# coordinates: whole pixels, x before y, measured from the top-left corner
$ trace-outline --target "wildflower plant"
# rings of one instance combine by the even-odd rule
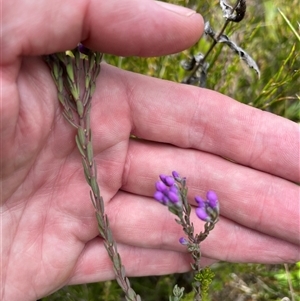
[[[96,79],[100,72],[100,64],[102,57],[101,53],[91,51],[82,44],[78,44],[76,48],[70,51],[48,55],[45,59],[51,71],[52,76],[57,88],[58,98],[63,108],[62,114],[71,125],[78,130],[75,139],[78,150],[81,155],[84,175],[87,183],[90,187],[90,199],[95,209],[99,232],[104,241],[104,245],[113,264],[113,267],[117,282],[125,294],[126,300],[131,301],[140,301],[141,299],[132,288],[129,280],[126,276],[125,268],[122,264],[122,261],[117,249],[117,245],[110,228],[109,224],[109,220],[105,212],[103,199],[101,195],[97,177],[97,166],[94,161],[92,139],[92,131],[90,123],[91,103],[93,93],[95,90]],[[191,266],[194,272],[194,281],[193,286],[195,293],[195,300],[202,300],[201,293],[203,286],[203,279],[209,277],[204,277],[200,264],[201,255],[199,243],[205,239],[214,226],[218,219],[219,211],[219,206],[216,194],[212,191],[208,192],[206,201],[199,197],[194,198],[198,205],[196,212],[197,216],[202,220],[206,222],[204,232],[199,234],[194,235],[194,227],[190,220],[191,208],[187,200],[187,194],[186,179],[180,177],[178,173],[174,171],[171,176],[160,175],[160,180],[156,184],[155,199],[164,205],[168,206],[169,210],[177,216],[176,222],[182,226],[187,238],[180,238],[179,243],[186,245],[194,260]],[[177,295],[183,290],[174,288],[174,300],[180,300]]]
[[[205,222],[204,228],[204,232],[200,232],[199,234],[195,234],[194,226],[190,219],[192,210],[187,197],[188,190],[185,177],[181,177],[177,171],[173,171],[171,175],[160,175],[160,180],[156,182],[155,186],[156,190],[153,198],[163,205],[168,207],[168,210],[177,216],[175,220],[182,228],[186,236],[179,238],[179,243],[186,246],[193,260],[191,267],[193,271],[193,278],[194,280],[192,284],[194,293],[194,300],[197,301],[204,300],[208,290],[208,287],[213,278],[213,274],[208,267],[204,269],[201,266],[201,255],[200,244],[209,234],[214,227],[218,220],[220,211],[219,207],[219,203],[217,195],[214,191],[208,191],[205,200],[199,196],[194,197],[197,205],[195,212],[197,217],[201,220]],[[176,286],[173,291],[174,296],[169,299],[175,301],[180,300],[183,295],[181,290]]]
[[[95,210],[99,232],[103,239],[105,248],[112,262],[117,282],[125,294],[126,301],[138,301],[142,298],[133,290],[127,276],[112,233],[109,224],[109,219],[105,212],[104,203],[101,195],[97,177],[97,168],[93,156],[92,129],[90,123],[90,115],[92,108],[92,96],[95,90],[96,79],[99,74],[102,54],[88,49],[81,43],[76,48],[69,51],[48,55],[44,58],[49,67],[58,92],[58,98],[63,109],[62,113],[66,119],[77,131],[74,139],[81,157],[84,176],[91,189],[90,198]],[[220,207],[218,197],[214,191],[208,191],[205,199],[200,196],[195,196],[195,215],[205,223],[203,232],[195,233],[194,225],[191,221],[192,208],[188,201],[187,195],[188,191],[186,178],[181,176],[174,170],[171,175],[159,175],[160,179],[155,184],[154,199],[169,209],[176,217],[175,221],[182,227],[185,236],[179,238],[179,243],[185,246],[191,255],[191,266],[193,274],[193,300],[206,300],[208,289],[213,277],[212,271],[207,267],[201,267],[201,242],[205,240],[218,221],[220,212]],[[205,25],[205,33],[213,41],[206,54],[199,53],[189,60],[182,62],[183,68],[191,72],[183,81],[184,83],[205,86],[208,71],[210,67],[207,58],[217,44],[227,45],[236,54],[250,67],[254,69],[259,76],[260,72],[258,67],[249,54],[234,42],[224,33],[228,25],[233,22],[240,22],[244,17],[246,10],[246,0],[239,0],[232,6],[225,1],[220,0],[220,5],[226,22],[217,34],[207,21]],[[169,301],[178,301],[184,298],[184,289],[176,285],[173,290],[173,296],[170,297]]]
[[[130,284],[129,280],[126,276],[125,270],[109,225],[109,220],[105,212],[103,199],[100,193],[97,176],[97,166],[94,161],[92,139],[92,131],[90,123],[91,103],[92,96],[95,89],[96,79],[100,71],[100,63],[102,58],[102,54],[97,52],[91,51],[82,44],[78,44],[76,48],[70,51],[49,55],[44,58],[50,68],[52,76],[57,88],[58,94],[58,98],[63,108],[63,115],[71,125],[77,129],[77,133],[75,137],[75,141],[82,158],[82,163],[85,179],[91,189],[90,194],[90,198],[95,209],[99,232],[104,241],[104,245],[112,262],[117,282],[124,292],[127,301],[137,301],[141,300],[140,296],[135,293]]]
[[[127,276],[112,233],[109,224],[109,220],[105,212],[103,199],[101,195],[97,177],[97,167],[95,163],[93,154],[92,133],[90,121],[92,98],[95,89],[97,76],[100,72],[101,53],[92,51],[79,43],[75,49],[65,52],[57,53],[45,56],[45,60],[50,68],[53,79],[56,85],[59,101],[63,108],[62,113],[68,122],[76,129],[75,142],[82,159],[83,172],[87,183],[90,187],[90,199],[95,209],[99,232],[104,241],[104,245],[113,264],[116,280],[125,294],[126,301],[138,301],[142,298],[133,290]],[[168,207],[169,211],[177,216],[176,222],[181,225],[186,236],[179,238],[179,243],[186,246],[192,257],[193,282],[194,300],[199,301],[204,299],[213,275],[208,268],[202,269],[200,262],[201,258],[200,244],[214,227],[219,218],[219,204],[217,196],[212,190],[208,192],[205,200],[198,196],[194,197],[197,207],[195,211],[198,218],[205,222],[204,231],[198,234],[194,234],[194,226],[190,219],[191,209],[187,199],[187,193],[186,178],[180,176],[177,172],[173,171],[172,176],[160,175],[160,180],[156,184],[156,191],[154,197],[157,201]],[[240,18],[242,8],[237,4],[228,15],[228,20]],[[182,298],[184,289],[175,286],[171,300],[176,301]],[[204,64],[196,65],[197,69]]]

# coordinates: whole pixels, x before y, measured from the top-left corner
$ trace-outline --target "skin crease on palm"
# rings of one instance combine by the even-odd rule
[[[153,275],[188,271],[190,258],[184,247],[177,243],[183,232],[166,208],[153,201],[154,184],[160,173],[169,173],[174,170],[187,177],[191,204],[194,195],[204,195],[209,188],[217,192],[221,206],[221,217],[216,227],[202,245],[203,264],[209,264],[216,261],[278,263],[299,261],[299,186],[293,183],[299,183],[299,126],[289,120],[249,107],[216,92],[147,77],[121,70],[103,63],[93,100],[92,121],[94,150],[100,186],[106,209],[128,276]],[[106,1],[3,1],[1,48],[1,208],[1,300],[36,300],[57,290],[64,285],[114,279],[112,266],[98,233],[94,210],[88,195],[89,189],[84,179],[80,157],[74,142],[75,131],[62,116],[56,93],[56,89],[42,55],[74,48],[80,40],[93,50],[119,55],[155,56],[178,52],[191,46],[200,38],[203,30],[203,21],[200,15],[150,0]],[[200,232],[204,223],[192,217],[196,230]],[[129,140],[130,132],[143,139]]]

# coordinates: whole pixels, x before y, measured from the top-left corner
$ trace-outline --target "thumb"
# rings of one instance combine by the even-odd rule
[[[11,62],[18,56],[27,55],[38,55],[47,54],[74,48],[81,40],[86,46],[98,51],[119,55],[157,56],[180,51],[189,47],[198,40],[203,31],[203,19],[199,14],[189,9],[162,2],[150,0],[129,0],[125,1],[113,0],[108,1],[86,0],[67,0],[63,1],[57,0],[23,1],[12,0],[3,2],[3,28],[1,40],[2,46],[2,61]]]
[[[191,46],[199,39],[203,31],[203,20],[201,16],[194,11],[187,8],[163,2],[150,0],[140,0],[120,1],[107,1],[102,5],[107,7],[102,10],[100,16],[94,15],[92,16],[102,20],[98,31],[91,31],[86,43],[90,43],[91,48],[96,48],[100,47],[100,51],[120,55],[155,56],[178,52]]]

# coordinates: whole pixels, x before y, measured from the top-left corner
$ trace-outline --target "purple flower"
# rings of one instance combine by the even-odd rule
[[[169,191],[168,196],[169,200],[173,203],[175,204],[179,202],[180,198],[179,200],[179,194],[172,191]]]
[[[188,241],[183,237],[182,236],[179,240],[180,244],[185,245],[189,244],[188,243]]]
[[[162,202],[164,197],[164,194],[160,191],[156,191],[154,195],[154,197],[157,201]]]
[[[218,206],[218,199],[217,194],[213,191],[208,191],[206,197],[208,201],[209,206],[213,209],[216,209]]]
[[[179,192],[178,187],[174,185],[170,187],[169,190],[178,194]]]
[[[175,181],[173,177],[164,175],[160,175],[160,178],[164,184],[170,187],[173,185],[174,185]]]
[[[178,185],[175,181],[175,179],[171,176],[161,174],[159,177],[160,177],[160,181],[157,181],[155,185],[156,189],[156,191],[154,194],[154,198],[159,202],[170,207],[176,206],[178,208],[182,207],[182,203],[179,189],[177,185]]]
[[[195,200],[198,205],[198,207],[203,208],[205,207],[205,200],[199,196],[197,196],[196,195]]]
[[[206,208],[202,208],[198,207],[197,209],[196,207],[196,213],[197,217],[203,221],[207,222],[211,222],[211,218],[210,217],[205,209]]]
[[[167,186],[161,181],[157,181],[155,185],[157,190],[158,191],[163,192],[168,190]]]
[[[184,186],[185,186],[186,182],[186,178],[184,177],[182,178],[177,171],[172,171],[172,175],[175,181],[179,183]]]
[[[206,222],[213,222],[217,220],[219,213],[219,204],[217,194],[213,191],[208,191],[206,195],[207,200],[206,201],[201,198],[201,197],[197,196],[196,195],[195,200],[198,205],[198,207],[196,210],[196,214],[198,218]]]
[[[177,171],[173,171],[172,174],[172,176],[176,179],[180,179],[179,173]]]

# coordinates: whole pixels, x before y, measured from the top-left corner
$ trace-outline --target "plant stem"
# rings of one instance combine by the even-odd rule
[[[104,245],[112,262],[115,275],[118,283],[124,292],[127,301],[140,301],[141,299],[131,287],[129,280],[126,276],[124,267],[117,249],[117,245],[113,237],[109,224],[109,219],[105,213],[103,200],[97,180],[97,167],[94,158],[92,140],[92,130],[90,124],[91,102],[92,96],[95,89],[96,79],[100,71],[100,63],[102,54],[85,49],[86,53],[84,58],[77,47],[69,53],[60,53],[49,55],[45,59],[51,69],[52,75],[58,91],[58,98],[63,107],[63,115],[69,122],[73,126],[78,130],[75,139],[77,147],[82,157],[82,162],[85,178],[88,184],[91,188],[90,195],[91,200],[96,211],[96,215],[99,231],[104,241]],[[83,92],[80,90],[84,87]]]
[[[218,34],[214,36],[211,36],[213,40],[213,41],[208,50],[201,60],[195,64],[194,68],[193,69],[187,78],[183,80],[183,83],[190,84],[191,84],[191,81],[195,75],[198,70],[203,67],[203,65],[207,58],[209,56],[213,49],[216,45],[218,43],[219,39],[226,29],[228,25],[232,20],[228,19],[227,19],[226,20]],[[233,13],[239,5],[241,1],[242,0],[237,0],[236,4],[234,6],[231,11],[231,13]]]
[[[198,278],[201,273],[202,269],[201,264],[201,254],[200,243],[205,240],[209,233],[214,227],[218,220],[218,216],[211,222],[206,222],[204,228],[205,228],[204,232],[200,232],[199,234],[194,235],[194,226],[190,219],[191,207],[188,202],[187,195],[186,181],[182,181],[179,185],[182,201],[182,211],[177,214],[180,219],[175,221],[182,226],[183,230],[187,236],[189,241],[187,248],[191,255],[193,259],[193,263],[191,265],[193,271],[194,281],[192,285],[195,293],[194,297],[194,301],[202,301],[202,297],[203,293],[202,288],[202,281]]]

